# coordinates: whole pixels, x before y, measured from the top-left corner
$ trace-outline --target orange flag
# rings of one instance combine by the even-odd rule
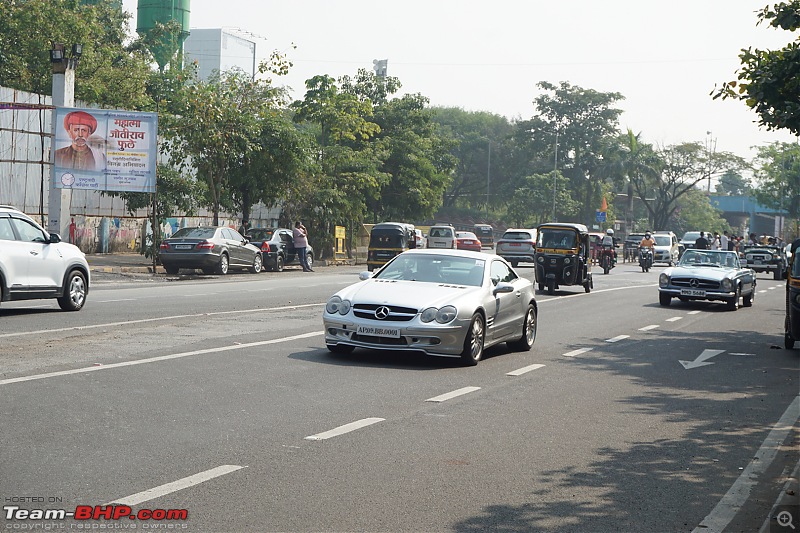
[[[600,211],[604,212],[607,211],[608,206],[607,203],[606,199],[603,195],[602,200]]]

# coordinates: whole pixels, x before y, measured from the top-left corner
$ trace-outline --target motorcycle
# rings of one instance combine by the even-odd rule
[[[604,273],[604,274],[608,274],[611,269],[615,266],[616,261],[614,255],[614,247],[607,245],[603,245],[600,250],[599,255],[599,261]]]
[[[649,271],[653,264],[653,250],[648,247],[639,247],[639,264],[643,272],[649,272]]]

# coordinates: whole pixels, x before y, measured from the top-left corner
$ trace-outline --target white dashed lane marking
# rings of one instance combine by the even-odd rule
[[[649,331],[661,327],[658,325],[649,325],[638,329],[640,330],[638,331]]]
[[[701,311],[697,310],[693,311],[692,311],[687,314],[692,315],[693,315],[701,313]]]
[[[528,372],[539,369],[544,367],[546,365],[540,364],[533,364],[507,373],[506,375],[513,376],[517,376],[522,375]]]
[[[681,320],[684,317],[673,317],[665,320],[668,322],[673,322]]]
[[[180,490],[185,489],[244,468],[242,466],[234,465],[223,465],[218,467],[166,484],[113,501],[106,505],[115,504],[133,506]]]
[[[605,342],[612,343],[613,343],[626,339],[630,337],[629,335],[620,335],[606,340]]]
[[[349,423],[325,432],[305,437],[305,440],[314,440],[312,441],[324,440],[354,431],[373,424],[384,421],[384,418],[368,418]]]
[[[480,387],[468,386],[460,389],[431,398],[424,401],[429,402],[443,402],[456,397],[476,391],[481,389]]]
[[[563,354],[563,356],[568,357],[574,357],[581,354],[588,352],[592,350],[592,348],[583,348],[575,350]]]

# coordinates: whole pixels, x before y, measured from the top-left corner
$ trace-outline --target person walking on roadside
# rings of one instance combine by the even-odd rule
[[[732,251],[733,249],[728,233],[727,229],[720,238],[720,246],[722,250],[728,251]]]
[[[705,234],[702,230],[698,239],[696,239],[695,244],[695,249],[709,249],[709,241],[705,238]]]
[[[296,221],[293,231],[293,242],[296,254],[304,272],[313,272],[313,269],[308,265],[307,258],[306,249],[308,245],[307,237],[308,237],[306,228],[300,221]]]

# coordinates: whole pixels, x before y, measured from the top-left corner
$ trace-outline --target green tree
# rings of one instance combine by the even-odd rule
[[[749,194],[751,186],[749,181],[738,172],[734,170],[727,170],[719,179],[716,188],[716,193],[724,195],[745,195]]]
[[[761,50],[750,47],[742,50],[739,56],[741,64],[736,81],[726,82],[712,93],[714,98],[731,98],[741,100],[759,115],[759,124],[770,130],[787,129],[796,135],[800,135],[800,49],[799,42],[797,38],[779,50]],[[765,7],[759,14],[757,25],[767,21],[770,26],[793,32],[800,28],[800,0],[792,0]]]
[[[160,116],[164,140],[163,148],[169,155],[171,164],[179,171],[195,170],[198,177],[206,182],[209,197],[208,201],[213,213],[213,224],[219,224],[220,206],[233,207],[232,186],[232,175],[240,176],[241,169],[253,154],[262,148],[261,139],[264,121],[282,103],[283,91],[272,86],[268,80],[253,79],[239,70],[232,70],[213,77],[207,82],[197,82],[187,86],[183,94],[184,107],[181,114],[164,114]],[[269,68],[262,65],[262,70]]]
[[[777,210],[786,214],[795,224],[795,233],[797,233],[800,219],[800,146],[793,143],[775,143],[770,145],[759,147],[755,162],[755,186],[752,193],[755,198],[760,204]]]
[[[619,134],[618,119],[622,111],[612,106],[624,98],[620,93],[604,93],[571,85],[564,81],[559,86],[546,82],[540,82],[538,86],[546,92],[534,100],[538,114],[530,120],[517,123],[521,133],[530,138],[529,148],[536,154],[548,154],[550,163],[554,160],[553,154],[557,154],[557,168],[570,179],[575,196],[581,199],[580,221],[590,224],[594,221],[596,209],[600,202],[602,191],[601,183],[604,179],[602,152],[611,138]]]
[[[522,185],[516,189],[508,202],[506,220],[512,225],[518,227],[534,227],[539,224],[550,221],[554,202],[553,190],[555,186],[556,215],[558,219],[568,220],[577,216],[581,205],[572,198],[569,188],[569,180],[558,171],[551,171],[550,174],[537,174],[525,177],[522,181]]]
[[[727,221],[722,217],[722,213],[710,204],[707,193],[695,187],[686,191],[681,197],[676,200],[677,206],[668,226],[680,238],[685,232],[698,230],[721,233],[731,229]]]
[[[6,0],[0,3],[0,86],[42,94],[52,94],[52,65],[48,56],[54,42],[66,45],[68,55],[73,44],[83,44],[82,53],[76,69],[75,92],[76,99],[103,106],[137,110],[147,106],[148,99],[144,88],[150,72],[149,66],[152,56],[136,43],[126,46],[129,15],[123,12],[119,2],[84,3],[78,0]]]

